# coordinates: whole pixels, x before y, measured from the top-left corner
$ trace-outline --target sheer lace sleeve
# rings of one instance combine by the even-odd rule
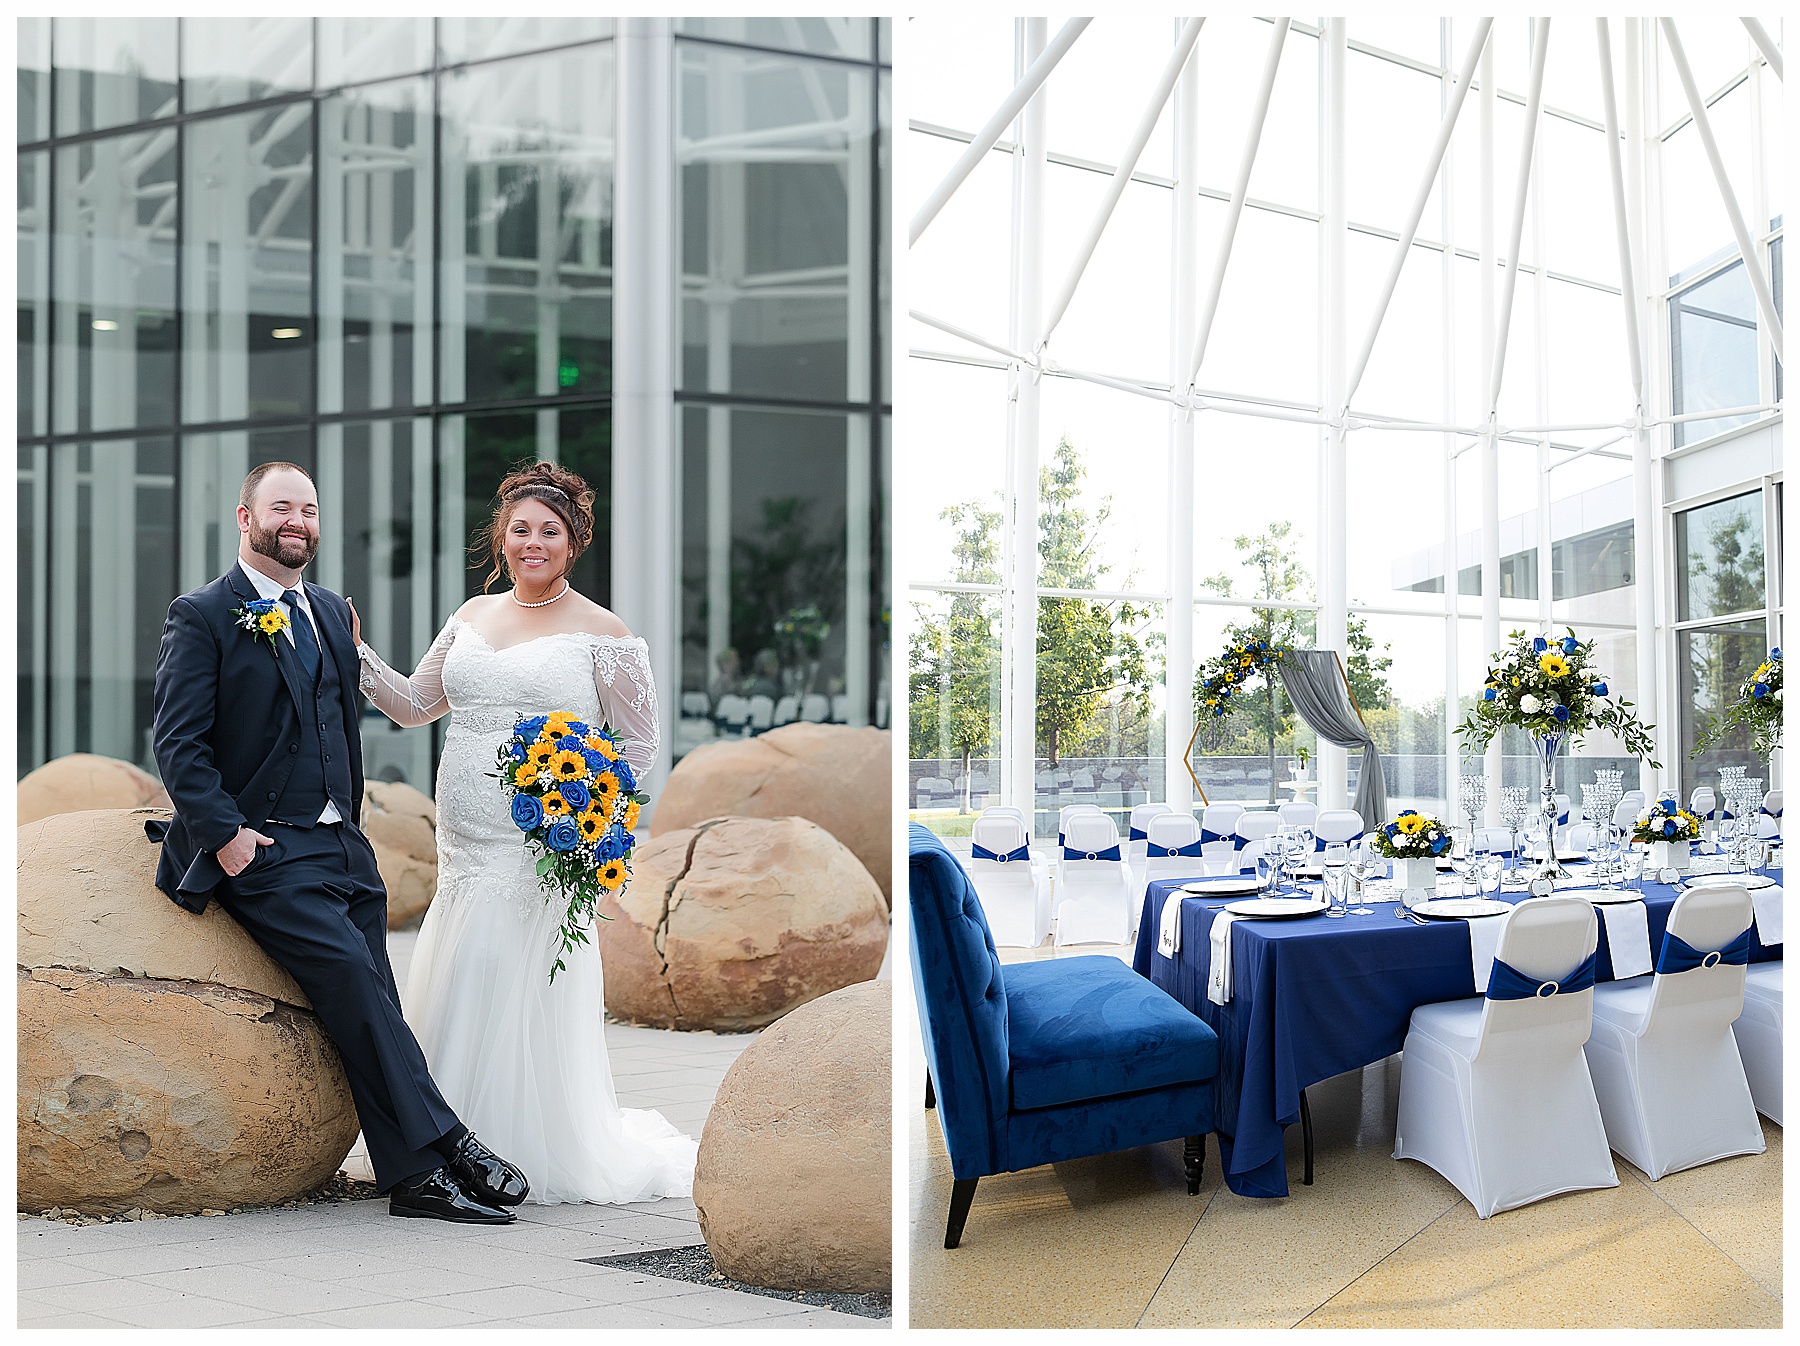
[[[593,645],[596,685],[600,705],[609,725],[623,738],[624,757],[640,780],[655,762],[660,739],[660,726],[654,683],[644,643],[640,640],[601,639]]]
[[[361,690],[379,710],[402,727],[417,727],[434,721],[450,711],[442,680],[443,663],[454,638],[455,617],[446,624],[425,654],[410,678],[392,669],[367,644],[359,644],[357,650],[361,667],[359,682]]]

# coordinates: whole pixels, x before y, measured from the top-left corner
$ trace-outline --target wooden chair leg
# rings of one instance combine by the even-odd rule
[[[1304,1168],[1303,1185],[1313,1185],[1314,1157],[1313,1129],[1308,1100],[1304,1088],[1300,1095],[1300,1109],[1303,1137]]]
[[[946,1249],[956,1249],[959,1244],[979,1179],[955,1179],[953,1184],[944,1245]]]
[[[1204,1134],[1186,1137],[1183,1159],[1189,1194],[1198,1194],[1202,1181],[1204,1169],[1204,1145],[1205,1139]]]
[[[928,1071],[926,1084],[924,1106],[926,1110],[934,1110],[936,1102],[933,1082]]]

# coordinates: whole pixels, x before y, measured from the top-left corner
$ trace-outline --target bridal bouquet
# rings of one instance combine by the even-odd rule
[[[1697,839],[1701,831],[1701,820],[1694,814],[1682,808],[1674,797],[1663,797],[1637,814],[1631,835],[1633,841],[1644,843],[1669,842],[1685,842]]]
[[[1447,852],[1452,846],[1451,830],[1439,820],[1411,810],[1400,811],[1395,819],[1374,830],[1371,836],[1371,847],[1383,858],[1399,860],[1434,858]]]
[[[609,920],[596,909],[603,894],[617,892],[629,876],[635,824],[648,796],[638,791],[635,778],[612,733],[560,712],[545,716],[521,717],[499,752],[497,775],[509,796],[511,817],[524,835],[527,848],[539,856],[535,869],[545,890],[566,902],[566,917],[561,928],[561,950],[549,976],[566,969],[562,956],[587,940],[586,925],[596,918]]]
[[[1768,757],[1781,745],[1783,705],[1783,663],[1781,649],[1773,648],[1765,660],[1739,688],[1738,697],[1718,719],[1708,724],[1706,730],[1698,736],[1692,755],[1696,756],[1721,740],[1735,727],[1749,726],[1758,756]]]
[[[1648,759],[1655,749],[1649,730],[1629,711],[1633,703],[1611,698],[1604,677],[1589,667],[1594,643],[1578,641],[1571,630],[1564,638],[1528,637],[1521,631],[1511,633],[1511,648],[1494,656],[1480,701],[1455,730],[1468,747],[1484,747],[1502,727],[1517,727],[1536,737],[1565,736],[1573,744],[1592,730],[1610,731],[1624,741],[1630,755]]]

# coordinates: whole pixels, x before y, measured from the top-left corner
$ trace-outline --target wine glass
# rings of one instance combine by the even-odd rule
[[[1322,856],[1322,864],[1328,895],[1335,897],[1337,901],[1335,909],[1329,906],[1325,914],[1334,917],[1342,917],[1348,914],[1346,867],[1349,861],[1349,845],[1343,842],[1328,842],[1325,847]]]
[[[1283,870],[1293,885],[1296,893],[1300,892],[1299,879],[1312,851],[1312,835],[1309,829],[1302,827],[1294,827],[1285,831],[1282,849]]]
[[[1266,844],[1256,855],[1255,861],[1259,895],[1268,895],[1273,891],[1279,880],[1280,870],[1280,853],[1274,846]]]

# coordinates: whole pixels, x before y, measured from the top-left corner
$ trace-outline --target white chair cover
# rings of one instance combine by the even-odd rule
[[[1264,811],[1254,812],[1245,811],[1238,819],[1234,828],[1234,834],[1243,843],[1262,840],[1273,835],[1281,825],[1281,819],[1276,813]]]
[[[1414,1010],[1404,1046],[1395,1157],[1422,1161],[1445,1177],[1468,1199],[1480,1218],[1568,1191],[1618,1186],[1582,1045],[1590,1032],[1592,989],[1521,1000],[1472,999],[1425,1005]],[[1548,980],[1566,977],[1597,949],[1598,923],[1593,907],[1579,898],[1550,896],[1519,902],[1501,930],[1496,957],[1525,975]]]
[[[1476,838],[1477,844],[1485,844],[1493,853],[1510,854],[1513,842],[1512,835],[1507,828],[1484,828],[1477,829]],[[1520,840],[1521,848],[1525,843],[1522,833]]]
[[[756,695],[749,698],[749,716],[751,731],[759,733],[771,727],[774,713],[774,700],[766,695]]]
[[[1059,813],[1058,838],[1060,842],[1067,834],[1069,821],[1073,816],[1084,813],[1101,814],[1102,812],[1097,805],[1089,803],[1064,806]]]
[[[1051,885],[1049,871],[1030,862],[971,859],[964,864],[979,899],[997,946],[1039,948],[1050,933],[1051,921]],[[1005,855],[1029,845],[1025,825],[1015,811],[986,811],[976,819],[972,832],[972,842],[997,855]]]
[[[1140,874],[1134,876],[1134,890],[1138,895],[1139,918],[1149,883],[1166,878],[1190,878],[1206,872],[1204,859],[1182,856],[1147,856]],[[1169,811],[1150,820],[1148,842],[1166,849],[1190,847],[1201,840],[1201,825],[1192,815]]]
[[[1336,842],[1347,842],[1364,830],[1363,819],[1354,809],[1320,811],[1313,825],[1314,834],[1319,843]]]
[[[710,715],[711,707],[706,693],[695,691],[683,692],[681,699],[681,713],[684,718],[706,718]]]
[[[1131,870],[1130,882],[1133,893],[1143,893],[1145,884],[1144,867],[1147,854],[1148,829],[1153,818],[1172,812],[1169,804],[1147,802],[1133,806],[1130,812],[1124,853]],[[1144,833],[1133,839],[1133,833]]]
[[[1782,1126],[1783,1035],[1782,1030],[1782,961],[1755,964],[1747,970],[1743,1013],[1733,1024],[1733,1030],[1753,1100],[1758,1111]]]
[[[772,717],[773,724],[778,726],[793,722],[798,717],[800,702],[799,696],[794,694],[783,695],[775,704]]]
[[[1614,828],[1628,828],[1634,824],[1637,816],[1645,807],[1643,800],[1635,800],[1628,795],[1621,798],[1613,812],[1611,821]]]
[[[1758,820],[1757,835],[1759,839],[1770,840],[1780,836],[1784,794],[1782,790],[1769,790],[1764,797]]]
[[[1089,943],[1120,945],[1128,943],[1135,929],[1129,867],[1122,857],[1116,860],[1058,858],[1055,900],[1056,946]],[[1068,817],[1065,850],[1097,854],[1122,845],[1112,818],[1095,809]]]
[[[1689,810],[1705,821],[1717,810],[1717,795],[1711,786],[1698,786],[1691,792]]]
[[[1317,819],[1319,812],[1318,806],[1308,801],[1301,800],[1282,804],[1279,808],[1279,817],[1282,825],[1312,827]]]
[[[1596,987],[1593,1034],[1585,1048],[1610,1145],[1652,1179],[1732,1155],[1763,1152],[1765,1144],[1731,1026],[1744,1007],[1746,969],[1722,963],[1671,975],[1655,974]],[[1677,897],[1666,928],[1699,952],[1720,949],[1750,927],[1752,912],[1748,892],[1740,887],[1695,888]]]
[[[1565,844],[1566,836],[1571,814],[1571,800],[1567,794],[1558,793],[1554,796],[1559,820],[1556,833],[1556,842],[1559,847]]]

